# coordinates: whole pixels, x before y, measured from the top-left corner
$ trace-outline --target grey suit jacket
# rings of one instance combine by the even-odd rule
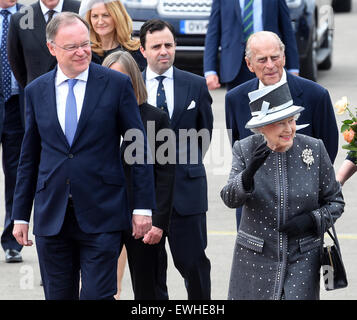
[[[30,6],[23,7],[11,17],[8,36],[8,54],[10,66],[19,85],[23,88],[29,83],[41,75],[53,69],[56,64],[56,59],[50,53],[46,44],[46,22],[38,1]],[[62,11],[69,11],[78,13],[80,2],[73,0],[64,0]]]

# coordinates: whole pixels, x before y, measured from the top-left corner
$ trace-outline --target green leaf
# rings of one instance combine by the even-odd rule
[[[344,131],[349,129],[351,127],[347,124],[343,124],[341,127],[341,133],[345,132]]]
[[[350,125],[351,124],[355,121],[348,119],[343,121],[342,122],[342,123]]]

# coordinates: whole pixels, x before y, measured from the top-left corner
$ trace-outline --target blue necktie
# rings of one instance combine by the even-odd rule
[[[78,80],[76,79],[68,79],[68,93],[66,102],[65,115],[65,135],[70,146],[72,145],[72,142],[76,131],[77,125],[77,110],[76,101],[73,89],[74,85],[76,84]]]
[[[9,26],[8,17],[11,13],[7,10],[2,10],[0,13],[3,17],[2,28],[1,47],[0,51],[2,64],[2,74],[3,88],[3,92],[5,100],[6,102],[11,96],[11,71],[7,55],[7,40],[8,30]]]
[[[243,18],[243,33],[244,41],[246,42],[250,35],[254,33],[253,14],[253,0],[246,0],[244,1]]]
[[[163,84],[163,80],[167,77],[163,76],[157,76],[156,78],[159,82],[158,88],[157,91],[157,95],[156,106],[167,113],[169,115],[166,98],[165,91]]]

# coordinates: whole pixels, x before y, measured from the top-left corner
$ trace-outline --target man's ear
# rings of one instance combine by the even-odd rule
[[[144,57],[144,58],[148,58],[146,56],[145,50],[143,46],[140,46],[140,51]]]
[[[245,59],[248,69],[253,73],[255,73],[254,69],[253,69],[251,64],[248,58],[246,56]]]
[[[56,56],[56,52],[55,52],[53,43],[49,42],[46,43],[46,44],[48,48],[51,55]]]

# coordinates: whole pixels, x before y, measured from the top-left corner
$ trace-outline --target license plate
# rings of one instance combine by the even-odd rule
[[[209,20],[181,20],[180,23],[180,33],[183,34],[206,34]]]

